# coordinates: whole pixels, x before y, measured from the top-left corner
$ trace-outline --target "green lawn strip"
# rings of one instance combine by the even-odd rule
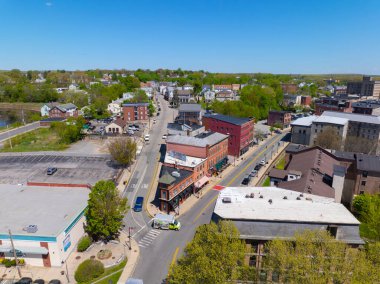
[[[95,283],[97,284],[108,284],[112,283],[116,284],[118,281],[123,271],[123,269],[119,270],[121,271],[115,273],[104,279],[98,282]]]
[[[270,186],[270,177],[267,177],[264,181],[262,185],[263,187]]]
[[[105,270],[103,274],[89,282],[85,283],[81,283],[83,284],[100,283],[106,283],[108,284],[110,282],[103,282],[110,279],[114,277],[116,278],[115,274],[116,276],[119,272],[120,273],[117,279],[119,278],[124,268],[127,263],[127,259],[125,259],[118,264],[111,267],[105,268]],[[111,276],[105,279],[103,279],[102,278],[103,278],[109,275]],[[102,279],[102,281],[97,282],[97,280],[98,280]],[[118,282],[116,281],[117,282],[112,282],[114,283]]]
[[[283,156],[278,162],[276,165],[276,169],[283,170],[285,167],[285,156]]]
[[[3,142],[3,147],[0,152],[22,152],[45,151],[54,151],[67,149],[68,145],[61,143],[59,137],[55,132],[48,128],[40,128],[23,134],[21,134],[11,138],[11,144],[9,139]]]

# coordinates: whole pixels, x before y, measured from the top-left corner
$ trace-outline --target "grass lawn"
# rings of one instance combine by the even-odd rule
[[[264,181],[262,185],[263,187],[270,186],[270,177],[267,177]]]
[[[283,170],[285,167],[285,156],[283,156],[278,162],[276,165],[276,169],[278,169]]]
[[[40,128],[11,138],[12,149],[9,140],[3,142],[3,147],[0,152],[23,152],[46,151],[54,151],[67,149],[68,145],[60,143],[58,135],[55,132],[48,128]]]
[[[97,282],[97,284],[109,284],[111,283],[116,284],[118,281],[123,271],[120,271],[106,278],[101,281]]]
[[[114,284],[117,283],[117,282],[121,275],[125,266],[127,263],[127,259],[125,259],[117,265],[107,268],[105,268],[105,270],[103,274],[97,278],[92,280],[91,282],[85,284],[95,283],[98,284],[111,284],[110,279]],[[107,275],[111,275],[109,277],[105,278]],[[103,279],[101,280],[97,282],[98,279]]]

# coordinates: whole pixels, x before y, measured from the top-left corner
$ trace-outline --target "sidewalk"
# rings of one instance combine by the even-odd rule
[[[131,247],[132,249],[127,252],[128,261],[117,283],[120,284],[125,284],[127,280],[127,279],[131,277],[136,267],[139,258],[140,250],[138,245],[136,241],[132,238],[131,239]],[[123,231],[123,234],[127,237],[125,233]]]
[[[193,194],[188,198],[187,198],[185,202],[181,204],[180,208],[180,212],[178,216],[181,216],[194,206],[196,202],[216,185],[222,181],[223,177],[229,175],[234,168],[239,166],[242,162],[242,161],[252,157],[252,156],[257,150],[260,145],[255,145],[248,150],[248,151],[234,161],[235,165],[231,164],[221,173],[215,177],[211,177],[209,183],[205,187],[200,190],[200,198]],[[158,207],[154,206],[151,202],[154,200],[158,183],[158,176],[160,171],[158,170],[155,175],[154,181],[150,190],[147,202],[147,211],[150,216],[153,217],[158,213],[162,213]],[[277,158],[281,153],[288,143],[284,143],[273,156],[263,168],[264,169],[263,173],[265,174],[267,170]],[[258,176],[253,179],[257,179],[256,184],[260,179]],[[158,168],[160,169],[162,165],[160,162]],[[253,181],[251,184],[255,184],[256,185]]]

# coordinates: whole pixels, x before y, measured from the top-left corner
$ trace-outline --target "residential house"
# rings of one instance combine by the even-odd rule
[[[40,111],[41,115],[41,117],[47,116],[49,115],[49,111],[55,106],[57,106],[60,104],[57,102],[50,102],[52,103],[47,103],[42,106]]]
[[[209,130],[227,135],[229,136],[228,141],[228,154],[233,156],[238,157],[248,151],[249,147],[252,145],[254,137],[254,123],[252,119],[248,118],[240,118],[226,115],[216,114],[205,114],[203,117],[203,124],[206,130]]]
[[[268,119],[267,120],[267,124],[270,126],[274,126],[278,125],[282,128],[286,128],[290,126],[291,120],[291,113],[287,111],[282,111],[272,110],[274,111],[269,111]]]
[[[334,86],[334,93],[333,91],[334,96],[340,95],[344,95],[347,94],[347,86]]]
[[[183,103],[189,103],[193,101],[192,92],[191,90],[186,90],[176,89],[174,92],[173,98],[172,105],[177,106],[178,106]]]
[[[198,124],[198,125],[202,124],[201,105],[197,104],[189,104],[181,103],[179,107],[178,112],[178,116],[176,119],[177,122],[187,123],[194,124]]]
[[[204,93],[204,99],[206,103],[210,103],[214,101],[215,99],[215,92],[210,90],[206,91]]]
[[[215,96],[215,100],[221,101],[222,102],[227,101],[236,100],[236,98],[235,93],[231,90],[222,90],[218,92],[216,92]]]
[[[121,114],[122,110],[122,109],[121,105],[124,100],[117,99],[119,100],[115,100],[108,104],[107,109],[107,111],[114,115],[118,115]]]
[[[296,106],[301,105],[301,97],[300,95],[292,94],[288,94],[288,93],[283,95],[283,104],[288,107],[292,107]]]
[[[125,127],[126,129],[127,121],[123,118],[125,117],[119,117],[114,121],[109,124],[105,127],[105,130],[107,134],[123,134],[125,131]]]
[[[280,85],[282,86],[281,87],[283,91],[283,93],[288,93],[293,94],[297,93],[298,89],[298,85],[293,83],[284,83]]]
[[[312,102],[312,100],[311,96],[301,96],[301,105],[305,107],[310,107],[310,106]]]
[[[55,106],[50,109],[49,112],[49,117],[58,117],[63,118],[74,117],[78,117],[79,114],[78,111],[77,107],[73,104],[71,103],[67,103],[69,104],[64,104]]]
[[[266,187],[227,187],[220,192],[215,205],[211,220],[217,222],[224,220],[229,220],[236,226],[240,234],[240,238],[245,242],[247,249],[254,252],[246,261],[252,266],[261,267],[266,254],[265,249],[265,243],[274,239],[293,240],[296,233],[306,230],[326,230],[337,240],[345,243],[353,247],[356,247],[365,243],[360,237],[359,230],[360,223],[349,211],[343,204],[334,202],[334,199],[280,188]]]
[[[211,88],[213,91],[219,92],[217,91],[228,90],[232,90],[232,85],[230,84],[225,84],[223,85],[212,85]]]
[[[79,90],[79,85],[75,83],[73,83],[69,85],[68,90],[70,91],[74,91],[74,92]]]
[[[129,122],[132,121],[144,120],[148,120],[149,116],[148,107],[149,103],[127,103],[122,105],[123,109],[123,114],[124,120]]]

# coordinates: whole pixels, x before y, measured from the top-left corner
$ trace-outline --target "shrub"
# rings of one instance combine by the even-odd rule
[[[87,250],[87,249],[91,244],[91,238],[89,236],[86,236],[82,237],[79,241],[77,246],[77,250],[78,252],[82,252],[86,250]]]
[[[98,277],[104,273],[104,266],[100,261],[96,260],[89,259],[84,261],[80,264],[75,272],[75,280],[79,283],[89,282],[94,279]]]

